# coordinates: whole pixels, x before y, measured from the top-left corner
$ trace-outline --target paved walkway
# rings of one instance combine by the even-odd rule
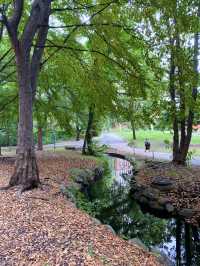
[[[100,137],[95,140],[97,140],[102,144],[108,145],[110,147],[122,152],[127,153],[133,154],[146,158],[160,160],[165,160],[169,161],[172,160],[172,154],[168,153],[152,151],[148,152],[145,152],[143,148],[138,148],[130,147],[127,142],[117,135],[113,133],[103,133]],[[70,141],[58,143],[57,142],[56,147],[71,146],[78,148],[81,148],[83,144],[83,140],[79,140],[81,141]],[[191,164],[194,165],[200,165],[200,157],[196,156],[191,160]]]

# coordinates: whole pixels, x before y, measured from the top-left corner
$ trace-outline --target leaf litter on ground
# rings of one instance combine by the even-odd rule
[[[0,266],[55,266],[59,265],[80,266],[84,265],[93,266],[108,265],[115,266],[157,266],[161,265],[153,254],[149,253],[138,246],[133,245],[113,234],[103,225],[97,225],[92,217],[77,208],[60,193],[60,185],[64,183],[67,187],[69,183],[68,169],[73,168],[92,168],[96,166],[96,161],[73,152],[67,153],[56,153],[44,152],[38,154],[38,162],[42,187],[19,195],[18,188],[0,192],[1,197],[0,204]],[[0,187],[6,186],[13,171],[13,164],[4,162],[0,166]]]

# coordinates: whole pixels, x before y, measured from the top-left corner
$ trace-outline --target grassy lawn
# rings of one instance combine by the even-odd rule
[[[167,148],[164,142],[164,140],[169,140],[171,144],[172,142],[172,135],[169,131],[149,130],[143,130],[141,129],[136,131],[136,135],[137,139],[133,142],[132,136],[132,132],[130,129],[126,128],[116,128],[112,130],[112,131],[120,136],[131,144],[138,148],[144,148],[144,142],[146,138],[150,140],[151,144],[151,150],[153,151],[170,152],[172,151],[168,148]],[[200,155],[200,134],[195,133],[192,138],[190,150],[194,152],[194,155]]]

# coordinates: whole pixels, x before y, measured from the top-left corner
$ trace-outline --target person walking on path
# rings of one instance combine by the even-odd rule
[[[151,145],[149,140],[147,139],[146,138],[144,143],[145,145],[145,152],[147,151],[151,151],[150,150]]]

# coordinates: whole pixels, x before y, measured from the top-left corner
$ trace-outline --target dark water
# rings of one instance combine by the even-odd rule
[[[111,225],[117,234],[118,234],[125,239],[139,239],[152,251],[158,251],[162,253],[171,261],[171,265],[175,265],[180,266],[184,265],[189,266],[200,266],[200,231],[196,228],[186,224],[179,220],[173,219],[166,220],[158,218],[147,213],[143,214],[138,205],[130,196],[130,177],[134,171],[131,165],[126,161],[120,159],[108,158],[109,166],[105,177],[90,188],[89,199],[93,209],[93,215],[101,221],[102,223]],[[144,164],[140,160],[139,164]]]

